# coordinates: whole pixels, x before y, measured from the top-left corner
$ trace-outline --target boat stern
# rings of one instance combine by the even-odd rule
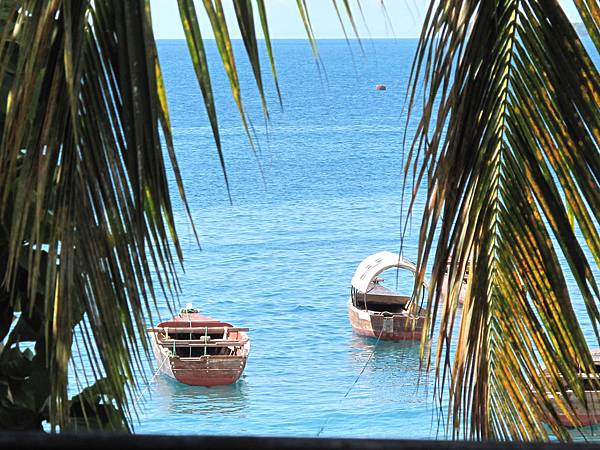
[[[406,312],[400,313],[396,313],[376,312],[357,308],[353,303],[350,296],[348,303],[348,309],[350,322],[353,329],[358,335],[378,338],[382,340],[398,341],[413,340],[419,340],[421,339],[424,322],[424,316],[414,316]]]

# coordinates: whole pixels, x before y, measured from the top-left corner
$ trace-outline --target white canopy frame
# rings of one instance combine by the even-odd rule
[[[391,268],[396,268],[410,271],[415,277],[417,269],[416,265],[398,253],[394,253],[387,251],[383,251],[371,255],[366,258],[359,264],[351,281],[352,287],[360,293],[366,294],[369,284],[381,273]],[[421,286],[423,295],[426,291],[428,287],[428,283],[424,280]],[[409,302],[410,303],[414,302],[414,298]]]

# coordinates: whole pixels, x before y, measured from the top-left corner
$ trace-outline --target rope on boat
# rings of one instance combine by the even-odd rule
[[[164,366],[165,362],[169,360],[169,356],[165,356],[165,357],[155,372],[152,378],[147,384],[140,394],[138,395],[134,401],[134,404],[136,404],[142,399],[144,395],[148,390],[151,385],[155,380],[163,366]]]
[[[374,354],[383,332],[383,327],[382,327],[376,341],[370,354],[362,369],[354,381],[350,386],[343,397],[340,400],[338,404],[337,409],[348,396],[363,374],[371,360]],[[324,430],[327,425],[332,414],[328,414],[325,421],[317,433],[315,437],[319,437]]]

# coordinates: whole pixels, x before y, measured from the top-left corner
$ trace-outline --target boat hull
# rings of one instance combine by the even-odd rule
[[[600,392],[594,391],[585,391],[585,395],[587,404],[587,408],[582,402],[578,400],[572,392],[567,392],[569,402],[573,406],[576,417],[576,424],[563,412],[556,399],[556,397],[560,397],[561,393],[551,394],[547,395],[562,425],[567,427],[588,426],[600,423]]]
[[[420,316],[419,317],[409,316],[405,314],[390,314],[358,309],[352,304],[352,300],[350,297],[348,304],[349,317],[352,328],[359,335],[378,338],[382,340],[396,341],[417,340],[421,340],[424,322],[424,317]]]
[[[166,348],[160,346],[155,336],[153,336],[153,350],[158,366],[158,370],[165,375],[187,385],[202,386],[206,387],[232,384],[238,381],[242,374],[245,367],[250,347],[248,342],[241,350],[240,355],[208,355],[204,356],[187,358],[188,357],[175,356]]]

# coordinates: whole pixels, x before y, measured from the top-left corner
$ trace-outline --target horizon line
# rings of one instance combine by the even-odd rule
[[[374,40],[410,40],[419,39],[420,35],[414,36],[405,36],[401,37],[393,36],[379,36],[357,37],[353,35],[346,37],[342,36],[332,37],[316,37],[315,41],[324,40],[359,41]],[[270,41],[300,40],[309,41],[308,37],[272,37]],[[155,40],[179,40],[186,41],[185,35],[184,37],[155,37]],[[582,21],[570,22],[572,26],[584,25]],[[205,41],[215,41],[214,35],[213,37],[208,37],[202,39]],[[230,38],[231,41],[243,41],[242,37]],[[265,41],[264,37],[257,37],[257,41]]]

